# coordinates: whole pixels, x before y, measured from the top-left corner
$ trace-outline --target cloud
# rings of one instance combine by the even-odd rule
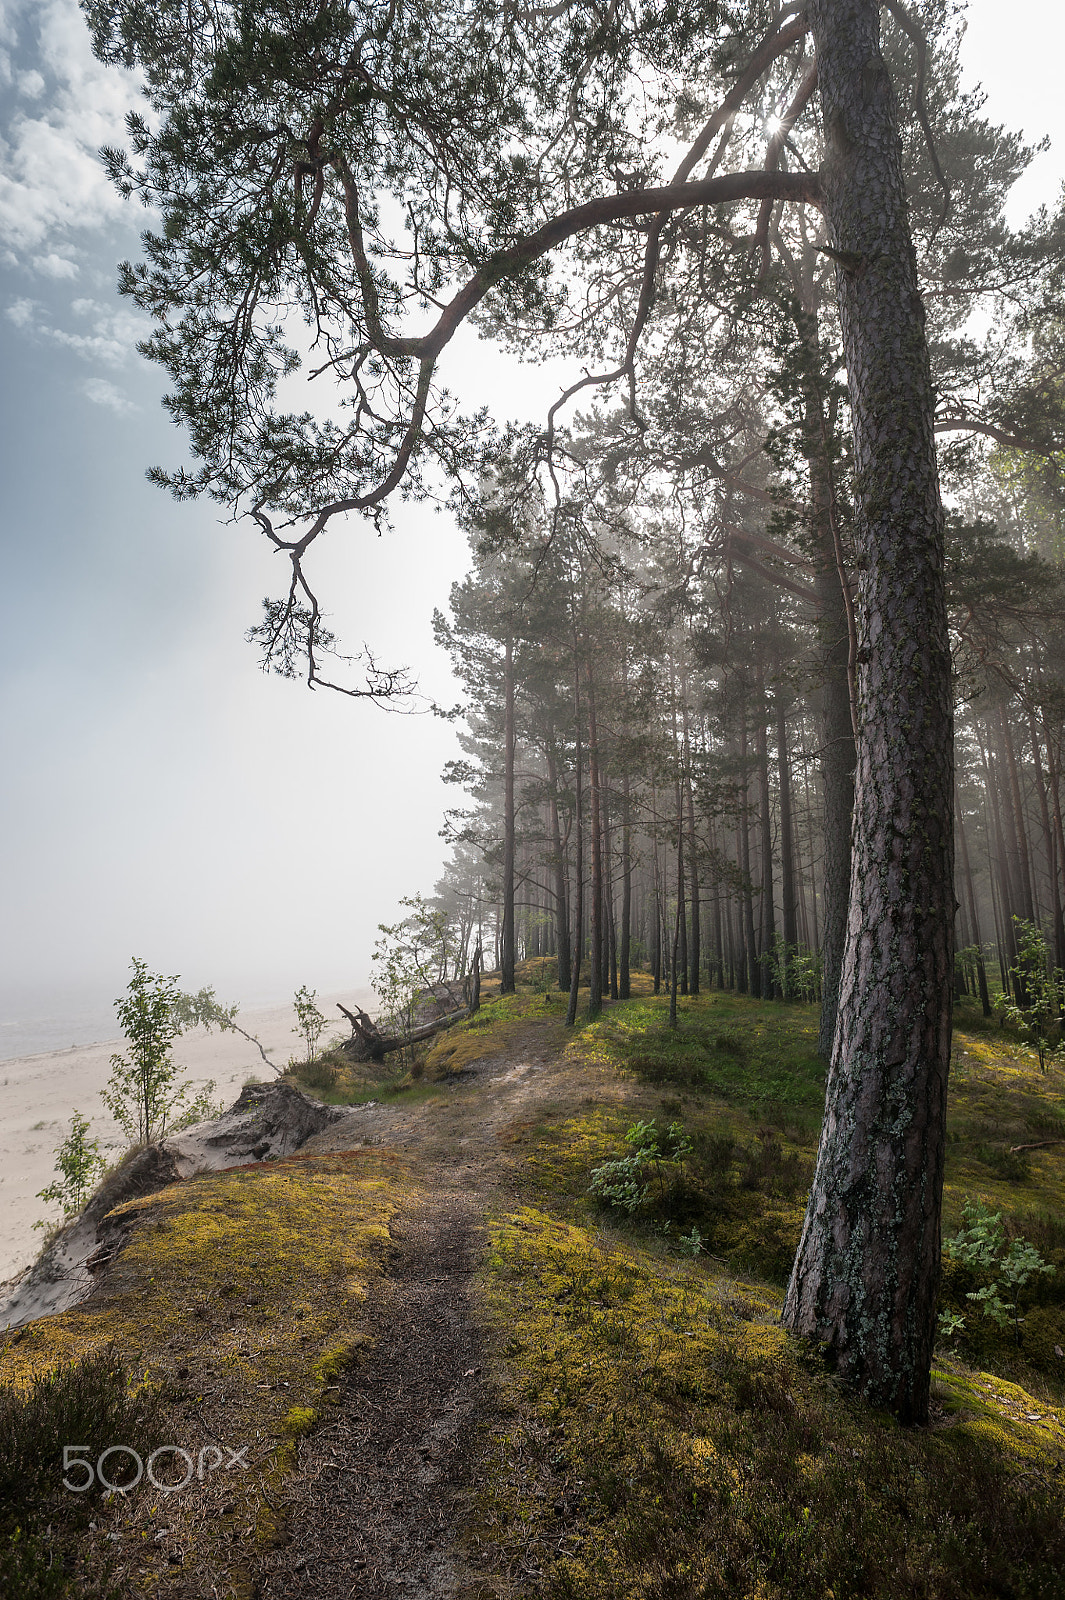
[[[38,303],[28,298],[19,298],[6,308],[6,315],[17,327],[25,329],[33,326]]]
[[[85,381],[82,386],[83,391],[87,398],[94,403],[110,409],[119,414],[124,414],[135,411],[139,408],[120,390],[108,380],[100,378],[93,378]]]
[[[90,324],[86,332],[74,332],[51,324],[40,302],[27,298],[19,298],[6,308],[6,315],[20,330],[74,353],[84,359],[118,369],[126,365],[135,352],[137,342],[146,336],[149,326],[145,318],[122,307],[111,308],[90,299],[80,298],[72,302],[71,309]]]
[[[24,50],[30,47],[36,30],[40,46],[34,68],[11,75],[19,88],[34,101],[33,110],[10,102],[6,114],[0,113],[0,241],[22,257],[59,255],[72,232],[103,227],[122,216],[125,205],[106,179],[96,153],[102,144],[123,142],[124,114],[137,95],[136,79],[118,69],[103,67],[92,55],[85,24],[76,0],[18,0],[0,10],[0,38],[17,35]]]
[[[58,279],[77,278],[79,270],[77,264],[53,251],[46,256],[37,256],[33,258],[33,265],[39,273],[47,277]]]

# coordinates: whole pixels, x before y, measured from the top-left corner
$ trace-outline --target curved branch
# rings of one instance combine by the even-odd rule
[[[992,438],[1005,447],[1045,457],[1056,455],[1065,447],[1065,443],[1046,446],[1037,444],[1033,441],[1011,433],[992,424],[962,417],[942,419],[934,423],[934,432],[968,431],[982,434]]]
[[[724,543],[726,551],[745,568],[764,577],[775,586],[801,599],[815,608],[819,606],[819,596],[814,586],[790,577],[760,560],[750,550],[743,548],[747,541],[745,536],[730,528],[724,528]]]

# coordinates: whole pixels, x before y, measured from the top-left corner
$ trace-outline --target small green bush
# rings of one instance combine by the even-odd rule
[[[72,1574],[64,1561],[73,1551],[73,1535],[87,1523],[90,1505],[101,1493],[99,1485],[79,1494],[64,1488],[63,1446],[84,1446],[91,1461],[111,1445],[126,1444],[145,1459],[163,1439],[164,1417],[158,1401],[147,1393],[131,1394],[125,1370],[112,1348],[107,1348],[60,1366],[37,1378],[26,1392],[7,1386],[0,1387],[0,1591],[7,1600],[45,1600],[69,1592]]]

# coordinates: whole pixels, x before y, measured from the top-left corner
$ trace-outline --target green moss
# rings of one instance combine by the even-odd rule
[[[540,1560],[546,1595],[585,1600],[635,1596],[743,1595],[795,1600],[845,1594],[971,1597],[1004,1593],[1054,1595],[1065,1550],[1060,1492],[1048,1475],[1063,1458],[1061,1416],[1014,1387],[950,1372],[938,1378],[950,1402],[934,1430],[906,1430],[850,1400],[821,1369],[816,1356],[785,1336],[776,1321],[779,1299],[769,1291],[741,1285],[698,1264],[682,1264],[528,1206],[495,1221],[486,1284],[505,1356],[498,1373],[511,1416],[479,1514],[495,1540]],[[1018,1480],[1035,1461],[1047,1476]],[[979,1405],[962,1404],[979,1384]]]
[[[4,1342],[0,1378],[21,1388],[62,1360],[107,1344],[169,1411],[169,1439],[195,1453],[208,1439],[248,1448],[249,1472],[235,1472],[226,1485],[236,1522],[261,1546],[284,1533],[270,1504],[272,1492],[294,1460],[295,1441],[318,1417],[326,1387],[369,1341],[361,1322],[368,1285],[381,1269],[391,1215],[417,1192],[398,1159],[385,1153],[359,1151],[286,1161],[203,1175],[120,1207],[111,1215],[131,1228],[131,1236],[102,1289],[80,1307],[31,1325]],[[143,1489],[112,1506],[100,1526],[101,1553],[131,1561],[136,1583],[153,1596],[180,1592],[181,1576],[150,1537],[158,1497]],[[183,1526],[200,1559],[237,1592],[250,1592],[241,1542],[231,1542],[226,1521],[202,1514],[199,1498],[213,1488],[209,1479],[167,1502],[167,1521],[178,1541]]]
[[[319,1412],[312,1407],[296,1405],[290,1408],[281,1421],[280,1427],[283,1435],[291,1439],[297,1439],[305,1436],[311,1432],[319,1420]]]
[[[468,1066],[480,1060],[502,1054],[527,1033],[530,1022],[549,1027],[554,1023],[553,1035],[561,1042],[561,1023],[565,1013],[565,998],[558,993],[522,992],[487,1001],[473,1017],[454,1026],[439,1036],[425,1058],[425,1075],[437,1079],[457,1076]]]

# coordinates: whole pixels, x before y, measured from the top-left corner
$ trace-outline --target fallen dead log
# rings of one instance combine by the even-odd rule
[[[1008,1154],[1021,1153],[1025,1151],[1032,1150],[1065,1143],[1065,1139],[1061,1138],[1054,1138],[1032,1143],[1019,1145],[1014,1147],[1010,1147]]]
[[[382,1034],[364,1012],[359,1011],[357,1016],[338,1003],[338,1008],[353,1025],[352,1037],[343,1047],[346,1053],[357,1061],[382,1059],[387,1053],[421,1042],[446,1029],[470,1014],[469,1007],[459,1008],[404,1034],[392,1035]]]

